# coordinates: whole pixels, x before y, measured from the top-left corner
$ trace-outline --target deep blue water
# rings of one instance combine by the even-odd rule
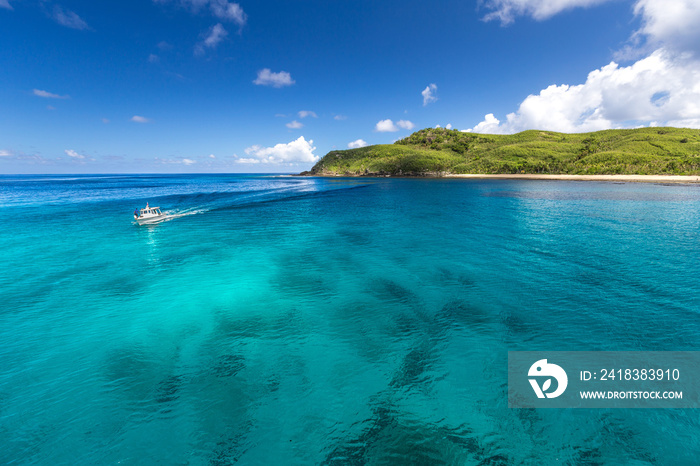
[[[696,464],[700,445],[700,417],[696,410],[528,410],[507,408],[507,352],[517,350],[698,350],[700,346],[700,185],[488,180],[332,179],[232,175],[124,176],[2,176],[0,185],[0,464],[403,464]],[[135,226],[131,212],[147,202],[170,213],[171,220],[152,226]]]

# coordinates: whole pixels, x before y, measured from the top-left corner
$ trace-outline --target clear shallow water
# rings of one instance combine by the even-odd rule
[[[508,350],[697,350],[700,346],[700,296],[698,230],[700,226],[700,186],[579,182],[380,179],[316,179],[263,176],[144,176],[0,177],[0,442],[0,464],[346,464],[695,464],[700,446],[700,419],[694,410],[508,410],[506,365]],[[148,201],[177,217],[154,226],[135,227],[130,213]]]

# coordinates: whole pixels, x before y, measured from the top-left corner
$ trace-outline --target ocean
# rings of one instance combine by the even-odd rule
[[[691,409],[510,409],[507,404],[507,351],[694,351],[700,349],[700,245],[700,185],[514,180],[311,178],[273,175],[186,175],[2,176],[0,181],[0,464],[166,464],[171,465],[280,464],[481,464],[485,465],[612,464],[621,465],[696,464],[700,445],[700,416]],[[147,203],[163,208],[169,219],[156,225],[136,226],[131,213]]]

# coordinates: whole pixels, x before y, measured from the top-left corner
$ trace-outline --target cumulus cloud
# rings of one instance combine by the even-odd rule
[[[0,150],[0,157],[4,157],[11,156],[14,154],[11,151],[7,150]]]
[[[252,146],[244,150],[248,158],[239,158],[237,163],[262,163],[287,164],[317,162],[320,157],[313,154],[315,147],[313,147],[313,140],[306,141],[304,137],[300,136],[299,138],[286,144],[279,143],[273,147],[264,147],[257,145]]]
[[[78,159],[83,159],[86,157],[85,156],[78,153],[74,150],[65,150],[66,155],[70,156],[71,158]]]
[[[482,122],[471,129],[476,132],[511,133],[526,129],[545,129],[567,132],[591,131],[610,128],[663,125],[693,127],[700,127],[700,29],[696,26],[700,21],[700,3],[696,0],[634,0],[633,14],[641,19],[641,27],[631,36],[631,45],[615,55],[624,59],[637,58],[630,66],[621,66],[613,62],[589,73],[585,83],[576,85],[551,85],[537,94],[528,96],[520,105],[517,111],[507,115],[505,121],[501,121],[492,114],[487,114]],[[492,11],[485,19],[500,19],[503,24],[511,23],[516,15],[529,15],[536,19],[544,19],[569,8],[591,6],[606,0],[486,0],[481,4]]]
[[[0,8],[4,8],[6,9],[13,10],[13,8],[10,4],[8,0],[0,0]]]
[[[191,159],[185,158],[183,158],[181,162],[183,164],[188,166],[196,163],[196,161]]]
[[[200,55],[204,54],[206,48],[214,49],[228,34],[228,33],[225,29],[221,23],[217,23],[217,24],[211,27],[207,33],[203,41],[195,46],[195,54]]]
[[[271,71],[268,67],[259,71],[257,77],[253,82],[254,84],[258,85],[271,86],[277,88],[294,85],[295,81],[291,77],[290,73],[282,71],[276,73]]]
[[[303,119],[304,118],[309,117],[318,118],[316,113],[312,111],[309,111],[303,110],[298,112],[298,116]]]
[[[176,0],[180,5],[196,13],[208,9],[211,14],[221,20],[235,23],[242,27],[244,26],[247,20],[247,16],[238,3],[230,2],[226,0]],[[173,0],[154,0],[155,3],[168,3]]]
[[[347,116],[343,115],[335,115],[334,118],[334,120],[338,121],[342,121],[347,119]]]
[[[386,119],[378,122],[375,126],[375,131],[380,132],[394,132],[398,131],[398,128],[391,119]]]
[[[634,38],[644,37],[648,43],[656,47],[662,46],[670,50],[700,52],[700,29],[698,25],[700,21],[700,3],[696,0],[637,0],[633,8],[634,14],[642,19],[642,26],[635,34]]]
[[[696,0],[634,0],[633,14],[641,19],[642,25],[631,38],[636,47],[646,40],[646,46],[654,47],[645,51],[648,52],[661,47],[675,51],[693,51],[700,54],[700,28],[696,27],[700,20],[700,3]],[[491,11],[483,17],[485,21],[499,20],[503,26],[510,24],[519,16],[529,16],[537,20],[544,20],[564,11],[579,7],[590,7],[614,0],[481,0],[480,6]],[[635,47],[630,47],[619,56],[634,55]]]
[[[484,116],[484,120],[478,124],[473,128],[466,131],[469,132],[471,131],[479,133],[495,134],[501,132],[500,121],[491,113]]]
[[[61,7],[55,4],[52,17],[58,23],[64,26],[75,29],[82,30],[89,29],[88,24],[74,12],[69,10],[65,10]]]
[[[480,0],[480,6],[491,11],[483,17],[485,21],[499,20],[502,25],[507,25],[513,22],[516,16],[529,16],[539,21],[545,20],[563,11],[579,7],[588,7],[598,5],[612,0]]]
[[[421,93],[423,97],[423,106],[427,106],[430,103],[434,102],[438,100],[437,95],[436,97],[437,88],[436,84],[430,83]]]
[[[299,129],[303,127],[304,126],[302,123],[295,120],[294,121],[287,123],[286,126],[291,129]]]
[[[145,117],[137,115],[134,115],[130,120],[130,121],[140,123],[147,123],[151,121],[151,120]]]
[[[551,85],[537,94],[528,96],[520,105],[518,111],[508,115],[503,123],[492,114],[488,114],[483,121],[473,128],[474,132],[493,133],[512,133],[528,129],[538,129],[565,132],[586,132],[621,127],[648,125],[652,122],[664,125],[698,127],[700,120],[700,62],[692,60],[686,55],[676,55],[661,49],[627,67],[622,67],[613,62],[589,74],[585,83],[577,85]]]
[[[51,93],[45,90],[33,89],[33,94],[36,96],[44,98],[61,99],[69,99],[70,97],[69,95],[65,95],[63,96]]]
[[[416,126],[410,121],[406,120],[400,120],[395,123],[390,119],[386,119],[378,122],[375,126],[375,132],[394,132],[399,131],[400,128],[410,130]]]
[[[410,121],[406,120],[400,120],[395,124],[400,128],[408,130],[412,130],[415,126],[415,124]]]
[[[368,146],[368,143],[362,139],[358,139],[348,144],[348,148],[352,149],[357,148],[365,147]]]

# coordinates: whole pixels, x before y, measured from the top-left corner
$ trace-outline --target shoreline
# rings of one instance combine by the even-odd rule
[[[440,174],[436,173],[414,174],[399,175],[377,174],[360,175],[338,174],[312,174],[305,172],[294,176],[305,176],[331,178],[339,177],[358,178],[422,178],[439,179],[446,178],[469,179],[498,179],[543,180],[588,181],[633,182],[670,183],[700,183],[700,175],[602,175],[544,174]]]
[[[444,178],[475,178],[498,179],[522,179],[545,180],[562,180],[585,181],[609,181],[632,182],[659,182],[682,183],[700,183],[700,176],[696,175],[581,175],[559,174],[446,174]]]

